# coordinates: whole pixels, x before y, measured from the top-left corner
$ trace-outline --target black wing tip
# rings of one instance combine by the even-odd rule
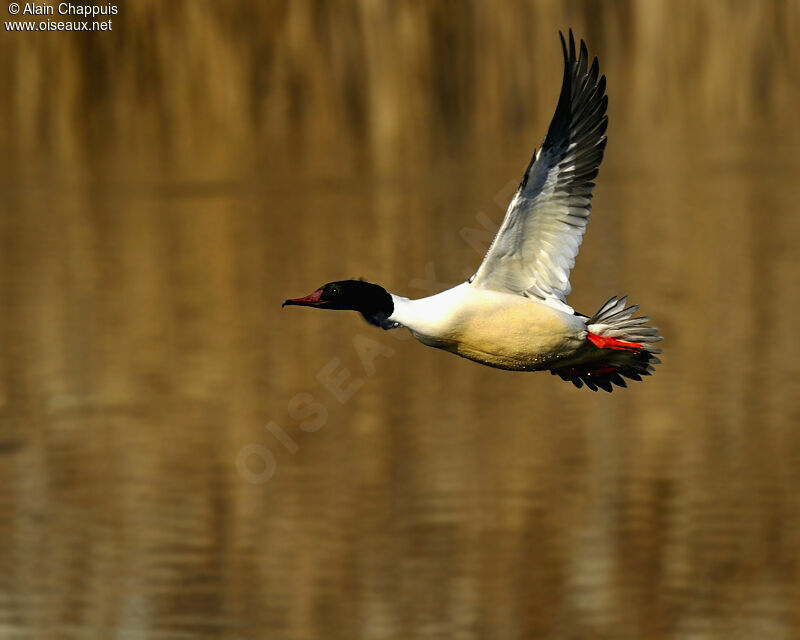
[[[573,118],[587,118],[598,123],[605,116],[608,102],[606,94],[606,75],[600,75],[600,65],[597,56],[590,60],[588,49],[585,40],[580,40],[579,55],[576,55],[576,42],[572,29],[568,29],[566,38],[564,32],[558,31],[564,57],[564,71],[562,85],[556,109],[542,148],[548,149],[568,139],[571,128],[575,125]],[[597,138],[602,137],[604,130],[598,134],[595,130]]]
[[[569,28],[567,32],[568,36],[568,45],[563,32],[559,30],[559,37],[561,41],[563,53],[566,61],[572,63],[581,61],[585,61],[588,67],[588,61],[589,57],[588,50],[585,40],[581,39],[576,46],[576,42],[572,28]],[[595,56],[595,61],[597,60]]]
[[[590,66],[589,61],[589,54],[588,47],[585,40],[581,39],[577,45],[572,29],[568,28],[568,45],[563,32],[559,30],[559,36],[565,61],[565,66],[569,67],[577,63],[580,75],[592,74],[599,75],[599,60],[595,55]]]
[[[559,29],[559,35],[565,60],[567,63],[575,61],[576,57],[575,41],[571,27],[568,31],[568,45],[563,32]]]

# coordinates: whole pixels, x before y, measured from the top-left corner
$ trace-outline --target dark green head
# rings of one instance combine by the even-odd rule
[[[382,287],[378,285],[359,280],[346,280],[327,283],[312,293],[304,297],[284,300],[282,306],[292,305],[339,310],[352,310],[360,312],[369,320],[374,317],[381,317],[387,318],[394,312],[394,306],[391,295]]]

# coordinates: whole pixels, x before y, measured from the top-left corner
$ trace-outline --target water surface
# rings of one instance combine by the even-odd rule
[[[97,37],[59,34],[7,35],[0,44],[3,67],[0,244],[0,635],[5,638],[292,638],[731,638],[800,639],[800,381],[798,220],[798,3],[577,3],[564,10],[559,3],[373,5],[154,3],[122,4],[115,32]],[[402,295],[423,296],[460,281],[477,267],[490,225],[497,224],[555,105],[561,75],[557,30],[570,25],[587,38],[609,79],[609,144],[596,192],[593,219],[572,277],[572,306],[590,314],[612,295],[628,294],[664,333],[664,357],[653,378],[610,395],[578,390],[549,375],[496,371],[422,346],[401,333],[376,331],[355,315],[279,307],[281,301],[336,279],[364,277]]]

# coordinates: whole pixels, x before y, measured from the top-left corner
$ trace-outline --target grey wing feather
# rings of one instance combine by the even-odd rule
[[[580,53],[576,55],[575,41],[570,29],[568,46],[560,33],[565,65],[562,87],[556,110],[541,148],[535,152],[521,183],[510,204],[502,224],[477,272],[470,280],[474,286],[536,297],[562,310],[573,312],[565,300],[570,291],[569,277],[590,216],[592,192],[606,144],[607,117],[606,113],[605,76],[600,77],[597,57],[589,67],[587,46],[581,40]]]

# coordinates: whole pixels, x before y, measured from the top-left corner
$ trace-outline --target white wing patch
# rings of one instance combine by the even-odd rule
[[[580,55],[576,55],[574,38],[570,30],[568,49],[562,34],[561,38],[565,61],[564,77],[558,104],[543,145],[534,155],[522,181],[509,206],[502,224],[477,272],[469,281],[476,287],[506,291],[536,298],[562,311],[574,312],[565,299],[570,292],[569,277],[590,216],[592,191],[605,146],[607,122],[606,112],[605,77],[600,77],[597,58],[589,68],[587,46],[581,40]]]

